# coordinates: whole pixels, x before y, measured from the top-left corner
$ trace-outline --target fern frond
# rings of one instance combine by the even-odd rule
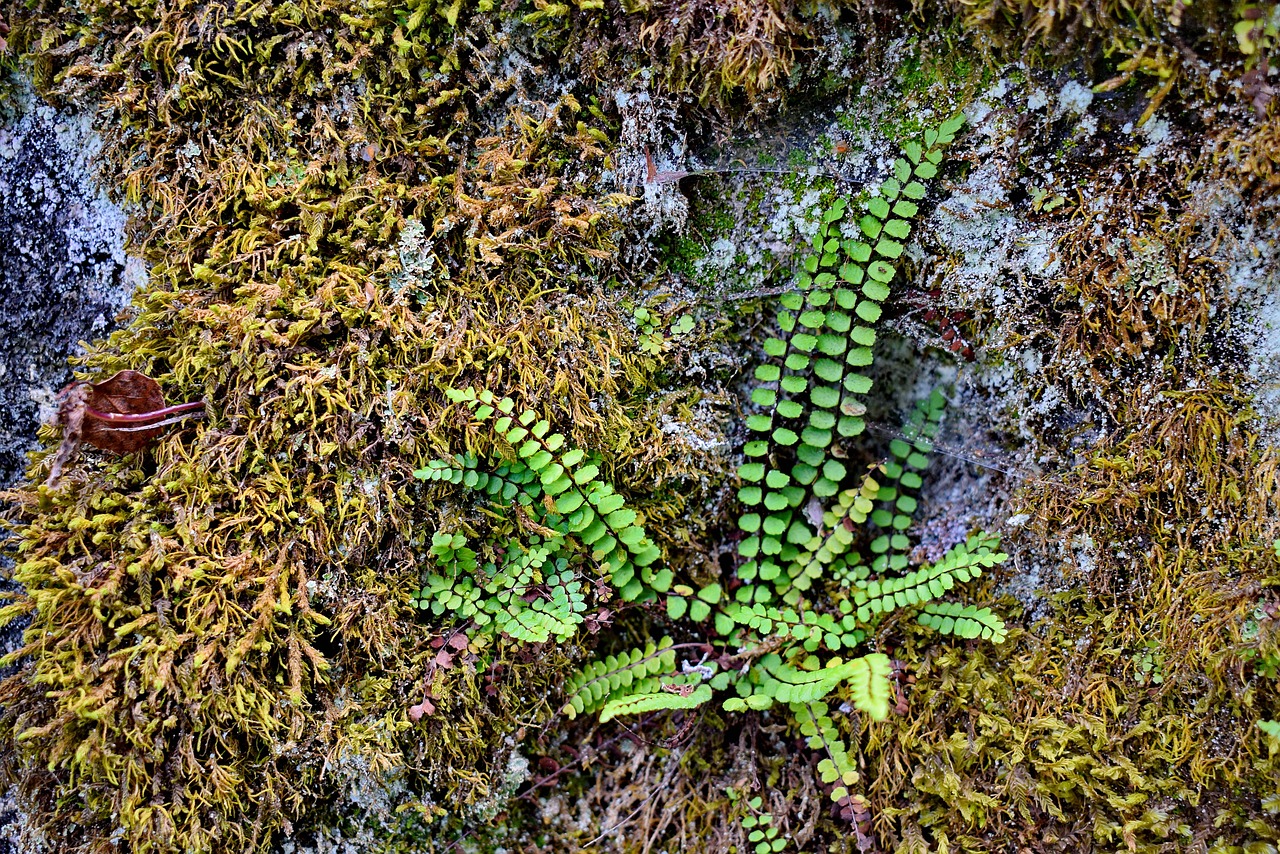
[[[484,495],[494,503],[502,506],[516,500],[526,506],[532,504],[541,494],[540,486],[530,470],[520,462],[504,464],[489,472],[479,471],[478,460],[472,453],[454,455],[451,460],[438,459],[429,461],[424,467],[413,472],[415,478],[433,482],[441,482],[464,486]]]
[[[663,690],[652,693],[628,694],[607,702],[600,713],[599,720],[603,723],[617,716],[639,714],[662,710],[674,710],[695,708],[707,702],[712,698],[713,692],[708,684],[700,684],[687,694]]]
[[[854,589],[853,593],[859,621],[868,623],[874,615],[890,613],[898,608],[924,603],[940,597],[958,582],[965,582],[981,575],[982,570],[1007,560],[1007,555],[997,551],[1000,539],[995,535],[975,534],[966,542],[955,545],[934,565],[921,568],[901,577],[869,582],[865,588]]]
[[[789,604],[797,604],[801,594],[809,590],[813,583],[847,554],[855,538],[854,531],[867,520],[880,488],[872,473],[868,471],[859,487],[845,490],[839,494],[836,505],[824,514],[823,525],[829,532],[825,538],[816,537],[811,540],[797,559],[788,568],[786,582],[779,581],[778,591]]]
[[[763,657],[753,670],[757,683],[750,686],[748,696],[728,699],[723,705],[727,712],[749,708],[759,710],[770,708],[774,703],[805,704],[821,700],[842,684],[848,685],[855,706],[875,719],[881,719],[888,714],[891,687],[888,679],[891,667],[888,657],[880,653],[873,653],[847,661],[834,660],[826,665],[811,670],[794,667],[785,663],[778,654],[773,653]]]
[[[770,673],[779,681],[773,687],[773,697],[779,702],[786,704],[793,702],[806,703],[823,699],[840,683],[853,677],[860,659],[834,665],[828,665],[815,671],[803,671],[783,665],[770,669]]]
[[[988,608],[979,608],[958,603],[932,603],[925,606],[917,619],[920,624],[934,629],[942,634],[953,635],[968,639],[986,639],[998,644],[1003,643],[1007,636],[1007,632],[1004,622]]]
[[[850,614],[840,618],[827,613],[810,610],[798,611],[791,607],[779,607],[762,603],[749,604],[734,602],[723,605],[720,613],[721,619],[717,619],[717,629],[721,635],[732,636],[736,627],[740,626],[753,632],[761,639],[772,636],[787,638],[801,644],[806,651],[813,652],[823,645],[832,651],[854,647],[865,640],[866,635],[857,625],[856,619]]]
[[[823,751],[828,755],[817,764],[821,782],[835,787],[831,795],[833,801],[839,801],[848,795],[848,787],[856,784],[859,779],[859,774],[844,742],[830,717],[827,704],[822,702],[793,703],[790,708],[802,734],[807,737],[807,743],[810,749]]]
[[[594,661],[573,675],[566,684],[567,701],[561,711],[571,719],[580,714],[598,711],[607,703],[626,691],[637,681],[675,670],[675,650],[671,649],[672,641],[668,636],[656,643],[650,642],[644,647]]]
[[[564,434],[551,432],[550,424],[528,409],[517,414],[511,398],[497,398],[489,390],[446,389],[449,399],[467,405],[479,421],[497,417],[493,428],[511,445],[524,465],[536,475],[543,494],[554,503],[555,513],[563,517],[565,530],[589,548],[624,600],[637,601],[648,590],[667,593],[673,579],[671,571],[648,569],[661,556],[658,547],[650,540],[642,526],[635,524],[637,515],[611,485],[599,478],[599,468],[581,449],[567,448]]]
[[[522,591],[513,595],[509,589],[498,593],[499,601],[505,600],[499,608],[485,608],[492,613],[496,629],[514,640],[530,643],[542,643],[552,638],[562,643],[572,637],[583,620],[583,613],[586,609],[585,593],[582,583],[575,578],[573,572],[564,568],[565,561],[560,558],[552,568],[561,570],[549,575],[541,582],[547,593],[530,601],[525,598]],[[548,552],[540,555],[543,562],[550,556]],[[539,557],[532,550],[529,557]]]
[[[892,693],[890,678],[892,668],[890,659],[882,653],[873,653],[856,660],[862,666],[855,668],[849,679],[849,685],[854,706],[876,720],[882,720],[888,715]]]
[[[917,500],[913,495],[922,485],[922,474],[929,465],[933,439],[939,431],[946,401],[940,391],[936,389],[917,403],[902,430],[903,437],[892,440],[889,447],[891,458],[883,467],[885,482],[878,495],[882,505],[871,513],[871,522],[885,532],[868,545],[873,556],[870,569],[876,573],[901,571],[907,566],[910,541],[906,534],[917,508]]]
[[[871,389],[872,379],[857,371],[872,364],[877,323],[906,240],[926,189],[918,182],[933,177],[942,158],[941,149],[955,134],[940,130],[926,135],[927,146],[912,145],[893,163],[893,174],[867,203],[867,213],[858,219],[859,238],[843,239],[839,224],[845,219],[848,199],[840,198],[824,212],[795,291],[782,295],[776,323],[787,338],[768,338],[763,347],[773,361],[758,366],[754,376],[763,384],[752,392],[752,401],[765,410],[748,418],[747,427],[758,435],[743,447],[748,461],[740,467],[742,513],[738,525],[749,535],[740,542],[739,579],[775,581],[815,535],[813,528],[798,510],[809,496],[824,499],[838,494],[848,471],[840,458],[827,454],[833,442],[861,434],[865,430],[863,396]],[[780,457],[788,462],[772,468],[769,461]]]

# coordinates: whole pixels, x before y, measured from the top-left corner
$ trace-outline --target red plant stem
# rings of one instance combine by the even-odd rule
[[[190,418],[200,418],[205,414],[201,411],[190,411],[168,418],[155,422],[149,422],[134,426],[114,426],[106,428],[115,432],[137,432],[155,429],[186,420]]]
[[[192,401],[142,413],[106,413],[87,407],[85,409],[85,414],[90,417],[110,423],[134,424],[201,408],[205,405],[203,401]]]

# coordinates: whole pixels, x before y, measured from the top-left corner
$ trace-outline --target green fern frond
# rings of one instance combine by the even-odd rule
[[[882,505],[872,512],[871,521],[884,532],[869,544],[869,550],[874,556],[870,565],[873,572],[899,572],[907,566],[910,541],[906,534],[917,508],[917,500],[914,495],[922,485],[922,475],[929,465],[932,442],[940,428],[946,401],[940,391],[936,389],[917,403],[902,430],[903,438],[892,439],[889,447],[891,458],[883,466],[885,481],[878,496]]]
[[[855,706],[877,720],[888,715],[890,660],[882,653],[873,653],[846,661],[836,659],[823,666],[806,670],[786,664],[778,654],[772,653],[763,657],[753,669],[751,684],[740,687],[740,697],[727,699],[723,705],[726,711],[738,711],[747,709],[764,710],[775,704],[806,704],[821,700],[842,684],[848,685]]]
[[[797,559],[788,566],[786,581],[780,580],[777,586],[779,594],[790,604],[797,604],[801,595],[848,553],[855,539],[855,532],[868,518],[880,488],[872,473],[868,471],[859,487],[844,490],[838,495],[836,505],[823,514],[823,527],[829,532],[825,537],[814,537]]]
[[[839,224],[845,219],[848,200],[842,197],[824,212],[795,290],[781,297],[776,323],[787,338],[769,338],[763,347],[772,360],[757,367],[755,376],[762,384],[752,392],[752,401],[765,410],[748,418],[747,427],[756,435],[743,449],[748,461],[740,467],[742,514],[738,523],[747,536],[739,544],[741,581],[785,579],[783,573],[817,533],[798,510],[810,496],[821,499],[837,495],[848,472],[842,460],[827,453],[833,442],[861,434],[865,430],[863,397],[870,389],[873,381],[859,370],[872,364],[877,323],[900,257],[926,188],[918,182],[933,177],[942,158],[941,149],[955,134],[941,129],[926,136],[927,150],[916,144],[893,164],[894,175],[880,185],[857,224],[862,239],[843,239]],[[959,130],[954,117],[944,125]],[[769,460],[785,460],[771,467]]]
[[[774,636],[788,639],[801,645],[806,652],[814,652],[824,645],[832,651],[852,648],[865,641],[866,633],[860,629],[852,614],[839,618],[827,613],[810,610],[798,611],[791,607],[778,607],[761,603],[749,604],[733,602],[725,605],[719,613],[726,619],[716,621],[719,633],[740,641],[746,639],[735,634],[738,627],[749,630],[758,640]]]
[[[686,694],[679,691],[662,690],[652,693],[628,694],[607,702],[600,712],[599,720],[603,723],[617,716],[640,714],[662,710],[675,710],[695,708],[711,700],[713,693],[712,688],[706,684],[699,684]],[[671,684],[673,688],[688,687]]]
[[[541,495],[541,486],[533,472],[520,461],[505,463],[488,472],[478,469],[479,462],[475,455],[469,453],[455,455],[449,460],[438,459],[429,461],[425,466],[413,473],[416,478],[432,482],[440,482],[463,486],[483,495],[496,505],[505,506],[515,501],[525,506],[536,504]]]
[[[675,652],[670,637],[664,637],[657,643],[650,642],[646,646],[592,662],[572,676],[566,684],[567,700],[561,712],[572,719],[579,714],[597,712],[610,701],[624,694],[637,681],[675,670]]]
[[[824,698],[841,683],[848,683],[855,706],[875,719],[882,719],[888,712],[890,660],[882,653],[872,653],[846,662],[834,663],[812,671],[798,669],[779,662],[766,664],[766,670],[779,681],[773,695],[781,703],[810,703]]]
[[[867,623],[876,615],[889,613],[898,608],[924,603],[940,597],[958,582],[966,582],[981,575],[982,570],[1007,560],[1007,555],[998,551],[999,538],[993,535],[975,534],[966,541],[953,547],[936,563],[899,577],[869,582],[867,586],[853,591],[859,621]]]
[[[497,415],[494,427],[536,477],[542,493],[554,503],[555,513],[563,518],[563,529],[588,547],[623,599],[631,602],[642,598],[646,591],[668,592],[672,581],[671,571],[648,569],[660,556],[660,551],[641,526],[636,524],[637,515],[607,481],[599,479],[599,467],[580,449],[567,447],[564,434],[551,432],[549,421],[542,420],[530,409],[516,414],[513,400],[495,397],[490,391],[470,389],[446,389],[449,399],[467,405],[478,420],[485,421]]]
[[[978,608],[974,606],[957,603],[932,603],[925,606],[917,618],[919,623],[947,635],[953,635],[968,639],[982,638],[998,644],[1003,643],[1007,636],[1007,632],[1004,622],[988,608]]]
[[[859,774],[844,742],[830,717],[827,704],[822,702],[793,703],[790,707],[800,731],[806,738],[810,749],[823,751],[828,755],[818,763],[819,776],[823,783],[834,787],[830,797],[837,802],[848,795],[848,787],[856,784],[859,779]]]
[[[560,554],[565,548],[561,538],[549,538],[528,544],[508,539],[503,549],[502,565],[489,563],[478,573],[475,552],[465,546],[466,540],[461,534],[436,533],[430,553],[446,572],[427,575],[424,587],[413,594],[414,605],[438,616],[450,615],[473,622],[477,629],[501,634],[521,643],[541,643],[553,638],[561,642],[572,636],[583,620],[587,605],[585,587]]]

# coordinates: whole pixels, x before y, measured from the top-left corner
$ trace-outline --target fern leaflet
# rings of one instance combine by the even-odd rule
[[[682,690],[688,687],[667,682],[663,687],[677,690],[660,690],[655,692],[638,694],[627,694],[610,701],[601,709],[599,718],[602,723],[620,715],[639,714],[662,710],[675,710],[695,708],[709,701],[713,694],[711,686],[706,684],[700,684],[688,691]]]
[[[874,615],[890,613],[898,608],[924,603],[940,597],[958,582],[965,582],[981,575],[983,569],[1007,560],[1007,555],[998,551],[999,538],[992,535],[975,534],[965,542],[952,547],[937,563],[911,572],[904,576],[869,582],[866,587],[854,590],[858,619],[864,623],[870,621]]]

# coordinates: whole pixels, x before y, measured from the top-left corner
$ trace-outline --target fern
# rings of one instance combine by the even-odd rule
[[[752,401],[763,410],[747,419],[752,438],[745,444],[738,496],[742,503],[739,584],[729,602],[718,583],[697,591],[677,584],[666,598],[668,618],[700,622],[714,615],[713,630],[731,647],[769,644],[778,651],[736,677],[722,672],[713,684],[719,690],[733,688],[739,695],[726,702],[729,709],[768,708],[781,695],[785,702],[822,697],[844,682],[855,683],[858,707],[878,717],[888,713],[887,661],[866,657],[820,665],[810,660],[799,670],[790,663],[822,650],[841,651],[858,648],[881,615],[898,607],[926,602],[995,561],[994,544],[955,549],[936,565],[897,578],[892,575],[906,569],[909,527],[931,447],[946,402],[938,391],[919,403],[904,429],[905,439],[890,444],[890,460],[849,488],[845,453],[832,449],[864,432],[862,396],[871,389],[871,380],[858,370],[872,364],[875,328],[925,187],[919,182],[934,177],[942,150],[964,121],[958,116],[925,136],[924,145],[908,145],[859,218],[851,216],[847,199],[838,199],[824,212],[794,291],[781,297],[776,320],[781,336],[767,339],[763,347],[770,360],[756,368]],[[869,522],[883,532],[869,543],[872,558],[868,564],[857,549],[861,529]],[[824,600],[822,582],[828,577],[852,589]],[[818,517],[812,506],[824,499],[835,499]]]
[[[810,703],[824,698],[840,685],[848,685],[855,707],[876,719],[883,719],[888,713],[891,688],[889,682],[890,662],[882,653],[873,653],[847,661],[834,660],[825,666],[803,669],[787,665],[778,654],[765,655],[751,673],[751,678],[738,685],[740,696],[726,700],[723,705],[726,711],[761,710],[770,708],[773,704]]]
[[[677,664],[677,649],[669,638],[587,664],[567,681],[563,715],[598,714],[602,722],[618,716],[698,708],[720,695],[725,712],[783,709],[813,749],[825,752],[817,771],[836,802],[852,816],[861,800],[848,790],[859,780],[854,762],[829,710],[828,698],[837,698],[875,721],[887,717],[893,695],[889,657],[863,647],[885,613],[918,606],[917,620],[946,634],[1003,641],[1005,626],[989,609],[932,601],[1005,558],[995,537],[979,534],[952,548],[935,564],[909,571],[910,527],[946,399],[937,391],[918,403],[883,464],[861,474],[849,472],[849,442],[862,435],[878,323],[921,200],[963,118],[959,114],[905,147],[890,176],[871,193],[860,215],[841,197],[824,210],[793,290],[779,298],[775,334],[763,343],[768,360],[756,368],[744,461],[738,469],[741,537],[736,578],[695,587],[677,583],[632,509],[600,475],[600,462],[553,431],[548,421],[487,390],[448,390],[449,397],[491,428],[505,459],[489,466],[468,453],[429,463],[417,476],[470,489],[502,512],[518,516],[529,543],[502,543],[503,559],[479,565],[479,554],[498,553],[498,543],[471,545],[454,533],[433,536],[432,554],[441,571],[430,574],[416,601],[439,615],[456,613],[519,641],[569,637],[583,618],[587,592],[578,577],[594,569],[625,602],[662,598],[667,619],[694,625],[721,653],[715,663]],[[743,822],[759,854],[785,846],[756,800]]]
[[[571,637],[582,620],[586,607],[585,590],[563,557],[556,557],[563,549],[563,541],[556,537],[526,546],[515,540],[506,542],[502,564],[486,563],[481,573],[472,574],[477,568],[475,552],[465,546],[466,540],[461,534],[436,533],[433,538],[432,554],[446,570],[445,574],[429,574],[423,587],[413,595],[415,606],[438,615],[452,614],[473,621],[477,629],[499,632],[514,640],[527,643],[542,643],[553,637],[562,641]]]
[[[679,682],[673,681],[662,683],[662,690],[643,693],[625,694],[606,703],[600,712],[599,718],[602,723],[620,715],[640,714],[663,710],[685,710],[695,708],[711,700],[714,693],[708,684],[700,684],[695,687]]]
[[[887,614],[899,608],[924,603],[941,596],[958,582],[966,582],[981,575],[983,569],[1003,562],[1008,556],[998,551],[999,539],[994,535],[975,534],[966,541],[953,547],[935,564],[909,573],[905,576],[869,582],[866,587],[854,590],[858,619],[866,623],[876,615]]]
[[[695,599],[688,595],[693,593],[692,589],[685,586],[673,587],[673,593],[667,597],[667,612],[670,619],[677,620],[687,615],[693,622],[703,622],[711,613],[711,607],[719,602],[723,594],[719,583],[712,583],[697,591]]]
[[[449,399],[468,405],[477,419],[484,422],[497,415],[493,429],[509,443],[525,466],[535,475],[542,494],[553,502],[557,526],[589,548],[603,575],[608,576],[625,601],[639,600],[648,589],[666,593],[671,583],[671,572],[646,570],[661,554],[637,521],[637,512],[625,506],[625,499],[615,492],[611,484],[599,479],[599,466],[580,449],[567,448],[564,434],[551,432],[549,421],[540,419],[531,409],[516,414],[514,402],[509,398],[496,398],[489,390],[447,389]]]
[[[808,610],[801,612],[789,607],[778,607],[761,603],[747,604],[737,602],[726,604],[717,615],[716,632],[740,643],[748,639],[738,629],[748,629],[756,640],[776,634],[789,637],[800,644],[806,652],[813,652],[823,645],[832,650],[855,647],[865,639],[866,633],[857,627],[856,620],[850,615],[839,618],[832,614]]]
[[[748,842],[754,846],[753,851],[757,854],[776,854],[786,849],[787,840],[779,836],[779,829],[772,824],[773,815],[767,812],[761,812],[755,815],[743,817],[741,825],[748,833]],[[758,808],[761,798],[752,798],[751,802]]]
[[[871,379],[855,369],[871,365],[878,320],[907,237],[926,189],[917,180],[933,177],[942,158],[941,147],[949,143],[964,121],[959,115],[926,135],[926,147],[912,146],[893,164],[894,176],[882,183],[857,222],[858,238],[841,239],[837,224],[844,219],[848,202],[841,198],[824,213],[795,292],[782,296],[776,324],[789,337],[766,339],[764,351],[776,361],[758,366],[754,377],[764,383],[752,393],[752,401],[767,411],[749,417],[746,426],[760,437],[746,443],[743,454],[752,460],[738,469],[744,485],[738,493],[745,507],[738,524],[747,535],[738,548],[745,562],[737,572],[743,581],[778,579],[816,533],[797,510],[809,496],[820,499],[836,496],[847,473],[844,463],[827,453],[834,440],[854,437],[863,433],[865,405],[858,399],[871,389]],[[768,460],[787,459],[788,465],[769,467]],[[786,574],[791,578],[804,576],[804,571]]]
[[[958,603],[933,603],[925,606],[917,619],[919,623],[947,635],[954,635],[969,639],[986,639],[998,644],[1003,643],[1007,636],[1006,628],[1002,620],[987,608],[979,608]]]
[[[485,495],[497,503],[509,503],[522,495],[530,497],[526,504],[534,500],[529,485],[532,480],[532,473],[524,464],[504,465],[492,472],[478,471],[479,460],[472,454],[454,455],[452,461],[440,460],[429,461],[425,467],[414,472],[414,476],[423,480],[461,485]]]
[[[822,702],[793,703],[790,708],[800,731],[806,737],[809,748],[826,752],[826,757],[818,762],[819,779],[825,784],[833,787],[831,794],[832,800],[838,802],[849,795],[848,787],[855,785],[860,778],[845,744],[830,716],[827,704]]]
[[[945,399],[937,389],[917,403],[902,432],[906,438],[895,438],[889,445],[891,459],[883,467],[885,481],[877,495],[882,505],[871,514],[871,522],[884,532],[867,546],[874,556],[870,567],[872,572],[900,571],[907,566],[910,543],[906,533],[919,503],[913,495],[922,485],[922,476],[929,464],[932,447],[930,440],[937,435],[945,407]]]
[[[582,613],[586,608],[582,584],[574,578],[572,573],[566,570],[549,578],[546,583],[549,590],[547,595],[528,602],[521,598],[513,597],[493,615],[496,629],[514,640],[530,643],[542,643],[553,637],[562,642],[572,637],[583,618]]]
[[[668,636],[655,644],[651,642],[644,647],[595,661],[573,675],[566,685],[567,700],[561,712],[572,719],[577,715],[599,711],[609,702],[628,693],[631,686],[639,680],[674,671],[676,653]]]
[[[823,515],[823,527],[830,532],[826,537],[815,536],[791,565],[786,580],[779,582],[778,587],[785,601],[794,605],[827,570],[834,570],[843,574],[847,569],[846,555],[854,542],[856,529],[866,521],[881,488],[869,471],[858,488],[844,490],[837,497],[837,504]]]
[[[740,824],[744,830],[755,854],[776,854],[786,849],[787,839],[779,835],[780,831],[773,823],[773,815],[763,809],[763,798],[759,795],[747,799],[736,789],[731,787],[726,789],[726,793],[731,803],[740,805],[751,812],[739,816]]]
[[[776,663],[766,669],[778,680],[774,696],[780,703],[810,703],[824,698],[839,684],[847,682],[855,707],[877,720],[887,717],[889,706],[888,699],[891,691],[889,682],[890,660],[882,653],[873,653],[847,662],[833,663],[813,671],[800,670],[781,663]]]

